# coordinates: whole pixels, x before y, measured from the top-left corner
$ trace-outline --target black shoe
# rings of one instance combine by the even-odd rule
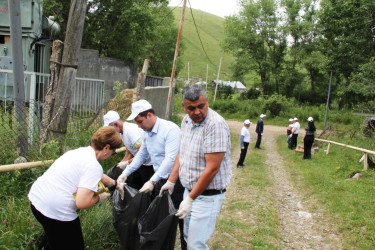
[[[237,168],[241,168],[245,165],[237,165]]]

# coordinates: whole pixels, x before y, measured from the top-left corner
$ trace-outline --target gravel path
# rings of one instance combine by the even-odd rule
[[[329,222],[329,218],[324,218],[324,207],[321,206],[312,213],[312,206],[317,203],[309,197],[306,197],[301,190],[294,186],[290,179],[285,163],[277,150],[276,140],[278,136],[284,135],[286,131],[286,127],[282,127],[265,125],[264,134],[261,146],[265,151],[266,157],[266,164],[270,174],[270,179],[272,180],[274,193],[277,203],[273,204],[279,214],[280,226],[279,230],[282,238],[278,245],[283,249],[342,249],[340,237],[335,232],[334,226]],[[233,145],[232,166],[236,166],[240,152],[239,145]],[[243,125],[242,122],[227,120],[232,132],[239,131]],[[255,124],[250,127],[251,139],[253,143],[256,139]],[[229,192],[226,198],[226,202],[230,202]],[[244,199],[248,193],[242,192]],[[234,171],[234,175],[240,172]]]

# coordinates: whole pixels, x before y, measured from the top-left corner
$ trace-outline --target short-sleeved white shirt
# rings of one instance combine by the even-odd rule
[[[295,128],[296,128],[295,132],[293,133],[298,135],[300,128],[300,124],[298,121],[294,123],[293,126]]]
[[[245,142],[249,143],[250,141],[250,133],[247,127],[243,126],[241,130],[241,136],[244,136],[244,142]]]
[[[138,152],[139,148],[142,143],[142,138],[144,131],[135,124],[133,123],[124,122],[123,125],[123,133],[121,134],[122,140],[125,146],[134,157]],[[144,165],[152,165],[151,160],[149,157],[144,163]]]
[[[34,182],[28,195],[29,199],[36,209],[46,217],[62,221],[71,221],[77,218],[77,208],[73,194],[76,193],[79,187],[86,188],[95,192],[97,191],[98,183],[101,179],[103,174],[103,170],[96,157],[94,149],[90,146],[86,147],[83,147],[73,150],[67,152],[56,160],[47,171]]]

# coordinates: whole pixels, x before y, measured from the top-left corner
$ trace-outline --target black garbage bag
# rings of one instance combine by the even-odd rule
[[[144,215],[151,202],[150,194],[144,193],[139,193],[138,190],[133,188],[127,185],[124,187],[125,191],[125,195],[124,200],[121,200],[121,196],[118,190],[115,191],[112,198],[113,208],[113,224],[119,236],[121,245],[121,249],[126,249],[133,250],[140,249],[140,238],[138,228],[138,221],[141,216]]]
[[[117,164],[114,165],[114,166],[107,171],[107,175],[111,178],[115,180],[117,180],[118,177],[122,174],[123,170],[121,168],[117,167]]]
[[[173,250],[175,245],[176,236],[178,221],[179,219],[175,215],[177,211],[174,206],[171,198],[168,192],[165,192],[162,197],[156,196],[157,197],[153,200],[145,214],[140,218],[138,223],[140,238],[140,245],[141,249],[164,250],[170,249]]]

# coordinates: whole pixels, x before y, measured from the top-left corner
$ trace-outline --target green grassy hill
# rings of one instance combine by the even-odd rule
[[[177,77],[186,78],[188,77],[188,62],[190,65],[190,77],[200,77],[204,82],[206,79],[206,75],[207,65],[208,63],[208,81],[216,80],[220,61],[220,57],[223,57],[220,75],[220,79],[229,80],[236,80],[231,78],[231,74],[230,65],[234,60],[233,56],[223,52],[220,46],[224,32],[224,19],[220,17],[198,10],[192,9],[193,14],[203,46],[212,63],[207,58],[202,47],[195,27],[190,8],[186,8],[185,11],[182,33],[182,38],[185,48],[183,54],[177,59],[183,61],[184,65],[183,69],[179,73]],[[180,22],[182,7],[173,9],[176,25],[178,26]]]

